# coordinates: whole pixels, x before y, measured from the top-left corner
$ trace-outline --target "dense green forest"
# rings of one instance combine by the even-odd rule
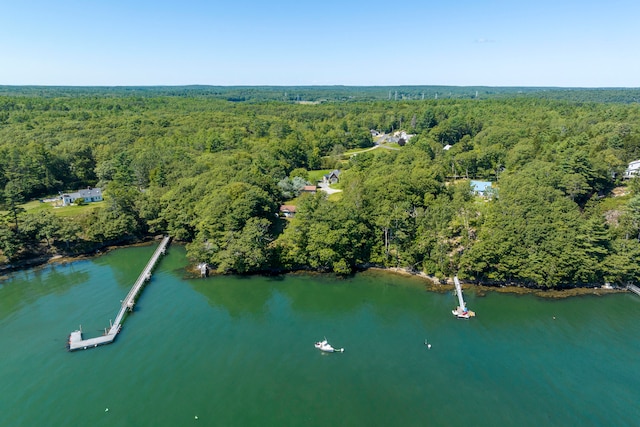
[[[206,262],[219,272],[268,272],[308,268],[347,274],[362,266],[400,267],[444,278],[456,274],[486,284],[521,284],[544,287],[565,287],[634,281],[640,279],[640,184],[621,179],[629,162],[640,158],[640,91],[633,89],[569,89],[402,87],[395,88],[301,87],[65,88],[0,86],[0,188],[1,192],[0,261],[6,265],[43,254],[76,254],[165,232],[184,242],[193,263]],[[104,202],[61,208],[37,201],[85,187],[102,187]],[[299,194],[300,187],[333,168],[341,171],[338,194]],[[377,147],[371,129],[389,135],[403,130],[413,138]],[[490,197],[473,195],[470,179],[493,182]],[[296,216],[285,219],[278,215],[280,204],[296,204]]]

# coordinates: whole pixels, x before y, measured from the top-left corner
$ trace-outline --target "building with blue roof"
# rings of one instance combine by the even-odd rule
[[[474,195],[478,195],[482,197],[489,198],[494,194],[494,190],[492,186],[492,183],[487,181],[483,181],[471,180],[470,182],[471,190]]]

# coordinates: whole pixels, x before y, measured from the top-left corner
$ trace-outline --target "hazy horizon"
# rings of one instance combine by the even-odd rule
[[[85,85],[67,84],[63,85],[51,84],[0,84],[0,87],[14,87],[19,88],[23,87],[44,88],[103,88],[107,89],[114,88],[210,88],[341,88],[339,87],[348,88],[477,88],[500,89],[526,89],[553,90],[572,89],[579,90],[640,89],[640,86],[633,87],[629,86],[600,86],[596,87],[574,86],[524,86],[506,85],[502,86],[496,85],[450,85],[428,84],[410,84],[388,85],[354,85],[331,84],[324,85],[310,84],[291,85],[285,84],[271,85],[267,84],[261,85],[239,84],[228,85],[212,84],[178,84],[174,85],[162,84],[111,85]]]

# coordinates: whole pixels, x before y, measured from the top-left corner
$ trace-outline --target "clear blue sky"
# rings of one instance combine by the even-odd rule
[[[113,0],[1,0],[0,5],[0,85],[182,85],[193,84],[228,85],[452,85],[612,87],[640,87],[640,0],[579,1],[565,0],[395,0],[327,0],[317,1],[193,0],[171,1]]]

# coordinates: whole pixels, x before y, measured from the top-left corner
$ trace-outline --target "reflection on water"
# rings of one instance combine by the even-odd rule
[[[369,271],[350,277],[344,278],[329,274],[290,274],[272,277],[258,276],[213,276],[206,279],[190,280],[192,288],[204,296],[212,307],[222,307],[234,317],[247,313],[258,315],[265,312],[270,300],[276,293],[286,298],[293,310],[306,313],[314,313],[323,315],[342,314],[355,312],[369,306],[375,311],[381,307],[386,316],[394,312],[399,315],[409,312],[419,313],[425,310],[424,302],[419,299],[407,299],[406,294],[425,289],[424,279],[409,277],[403,277],[382,271]],[[455,304],[455,299],[451,297],[451,305]]]
[[[146,245],[126,248],[126,251],[120,250],[111,251],[104,255],[98,257],[93,260],[95,265],[108,267],[119,285],[124,288],[130,288],[142,271],[158,245],[158,243],[155,243]]]
[[[85,282],[89,279],[89,273],[83,268],[87,266],[88,261],[80,261],[75,263],[65,264],[54,264],[44,267],[13,273],[0,289],[0,319],[4,318],[16,311],[35,302],[40,298],[49,294],[62,295],[75,286]]]
[[[258,317],[265,314],[267,303],[271,298],[273,294],[273,289],[268,279],[261,277],[256,281],[256,276],[215,276],[206,279],[194,280],[190,281],[192,288],[203,295],[212,307],[220,307],[227,311],[232,318],[239,318],[246,314]]]

